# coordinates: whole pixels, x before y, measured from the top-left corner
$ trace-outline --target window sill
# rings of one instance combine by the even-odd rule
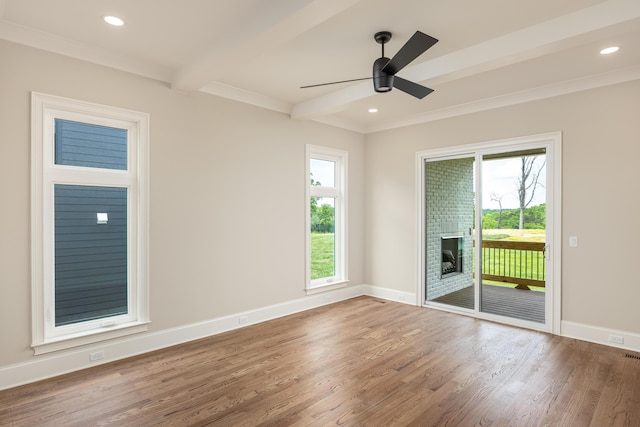
[[[334,282],[328,284],[314,285],[316,286],[306,288],[306,294],[311,295],[329,291],[346,287],[349,283],[349,280],[342,280]]]
[[[116,326],[106,329],[92,330],[79,334],[57,337],[32,345],[35,355],[45,354],[94,343],[147,331],[150,322],[134,322]]]

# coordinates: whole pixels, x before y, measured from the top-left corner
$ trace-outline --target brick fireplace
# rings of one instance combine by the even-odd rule
[[[472,268],[474,209],[473,169],[474,159],[454,159],[426,163],[426,276],[426,299],[430,300],[467,287],[473,284]]]

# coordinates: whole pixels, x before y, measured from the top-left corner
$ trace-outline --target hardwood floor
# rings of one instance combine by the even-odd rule
[[[463,316],[365,297],[361,297],[122,361],[0,392],[0,426],[81,426],[104,425],[131,426],[196,426],[209,425],[232,426],[321,426],[332,425],[359,426],[640,426],[640,360],[622,350],[483,321]]]

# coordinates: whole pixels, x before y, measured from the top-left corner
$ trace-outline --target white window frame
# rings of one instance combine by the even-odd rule
[[[31,96],[31,137],[32,257],[32,346],[35,354],[42,354],[141,332],[147,330],[149,321],[148,298],[148,201],[148,162],[149,118],[148,114],[33,92]],[[126,187],[128,195],[128,314],[55,327],[54,291],[55,282],[54,271],[54,184]],[[117,128],[126,129],[128,137],[128,170],[116,170],[74,166],[56,165],[54,158],[54,119],[61,119]]]
[[[305,148],[306,154],[306,167],[305,171],[306,193],[305,203],[306,209],[306,290],[307,294],[311,294],[347,286],[348,282],[347,241],[347,173],[348,153],[345,151],[307,144]],[[334,210],[335,270],[333,276],[311,280],[311,222],[310,197],[323,197],[334,198],[335,202]],[[335,182],[333,187],[323,186],[312,186],[310,180],[310,167],[311,159],[325,160],[335,162]]]

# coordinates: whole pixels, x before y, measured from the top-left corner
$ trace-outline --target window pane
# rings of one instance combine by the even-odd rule
[[[311,172],[312,185],[324,186],[327,187],[335,187],[335,183],[336,163],[332,161],[322,160],[312,158],[310,161],[310,174]]]
[[[311,279],[314,280],[320,278],[335,276],[335,198],[325,198],[311,197],[310,203],[311,221]]]
[[[123,188],[56,184],[54,188],[55,206],[55,322],[56,326],[75,323],[127,313],[127,189]]]
[[[121,170],[127,170],[127,130],[59,119],[55,119],[55,164]]]

